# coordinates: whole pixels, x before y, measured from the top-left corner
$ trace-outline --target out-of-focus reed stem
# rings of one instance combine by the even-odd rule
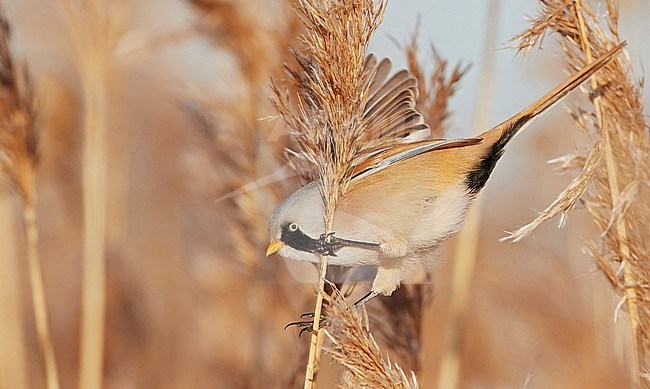
[[[24,330],[24,321],[22,313],[22,307],[18,258],[16,250],[16,229],[14,213],[14,204],[13,197],[0,189],[0,220],[4,220],[0,228],[0,270],[0,305],[0,342],[3,350],[0,354],[0,388],[28,388]]]
[[[79,388],[102,388],[103,374],[105,318],[105,275],[106,271],[105,256],[106,206],[107,132],[106,85],[109,38],[108,5],[97,1],[88,0],[83,2],[82,13],[76,21],[82,27],[80,32],[88,35],[81,40],[78,53],[84,100],[83,198],[84,222],[83,270],[82,289]]]
[[[444,341],[444,347],[439,369],[438,380],[438,388],[458,388],[461,366],[461,355],[465,334],[465,326],[470,297],[472,292],[471,283],[475,267],[480,229],[481,200],[479,196],[468,216],[467,223],[458,235],[456,242],[451,287],[450,305]],[[500,0],[492,0],[488,6],[487,15],[486,37],[483,49],[482,60],[473,126],[475,131],[488,128],[494,81],[494,66],[496,41],[500,10]]]
[[[29,274],[36,329],[39,344],[42,351],[45,366],[46,384],[48,389],[59,389],[59,383],[58,370],[50,332],[48,314],[43,277],[38,250],[38,240],[37,217],[35,207],[35,192],[34,179],[33,175],[25,176],[27,188],[27,197],[24,202],[23,206],[24,226],[24,232],[26,237]]]
[[[105,307],[105,253],[106,161],[106,121],[104,76],[101,61],[87,61],[87,77],[84,83],[85,106],[84,111],[85,134],[83,160],[84,160],[83,183],[84,213],[84,265],[82,291],[81,359],[79,384],[80,388],[101,388],[103,358]],[[94,68],[92,63],[96,63],[99,68]]]
[[[100,114],[89,107],[85,117],[90,121],[86,128],[86,135],[84,157],[85,162],[83,191],[84,195],[84,264],[82,294],[81,364],[80,373],[80,387],[100,387],[95,385],[86,386],[86,384],[101,382],[101,370],[103,357],[103,346],[105,298],[105,265],[104,260],[105,202],[104,179],[99,177],[100,173],[104,168],[103,149],[98,132],[102,131],[102,125],[98,125]]]
[[[630,250],[628,246],[628,236],[624,218],[618,218],[615,224],[615,230],[619,237],[618,241],[625,266],[623,271],[624,289],[630,319],[635,359],[635,368],[634,377],[639,377],[642,368],[640,364],[638,338],[639,334],[639,325],[638,298],[635,287],[635,278],[630,264]],[[604,115],[600,96],[596,93],[593,102],[598,127],[604,130],[604,142],[605,162],[612,207],[618,202],[620,193],[616,168],[616,164],[612,149],[610,137],[610,130],[603,119]],[[587,30],[584,19],[581,0],[574,0],[573,3],[577,18],[582,50],[587,64],[593,61],[593,57],[589,43]],[[598,90],[599,82],[598,73],[589,79],[593,90]]]

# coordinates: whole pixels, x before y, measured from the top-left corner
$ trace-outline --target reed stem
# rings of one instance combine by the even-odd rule
[[[321,348],[324,338],[324,334],[320,326],[325,290],[325,278],[327,273],[328,261],[329,258],[326,254],[320,257],[319,276],[319,286],[314,313],[314,317],[312,325],[312,335],[310,339],[310,345],[308,361],[305,377],[304,389],[311,389],[316,388],[316,379],[320,360]],[[325,231],[329,233],[332,229],[334,214],[333,210],[335,201],[330,201],[327,207],[325,218]]]
[[[20,285],[20,278],[19,262],[16,245],[16,240],[17,225],[14,210],[16,201],[9,191],[0,190],[0,220],[5,221],[0,227],[0,267],[0,285],[3,285],[0,289],[0,328],[0,342],[3,351],[0,355],[0,388],[28,388],[28,381],[25,345],[25,321],[22,314],[23,308],[22,295]]]
[[[615,222],[615,230],[618,236],[617,242],[619,243],[622,259],[625,263],[623,274],[625,296],[629,314],[634,349],[635,361],[634,376],[637,380],[642,369],[640,362],[638,339],[639,335],[639,321],[638,298],[635,287],[636,283],[630,260],[630,250],[628,244],[628,236],[625,220],[622,216]],[[604,138],[605,166],[607,171],[607,175],[612,207],[616,205],[620,196],[616,166],[616,162],[613,154],[610,136],[610,131],[604,120],[604,111],[600,97],[597,93],[593,100],[596,115],[597,125],[603,132]],[[587,64],[593,62],[593,55],[590,47],[582,9],[582,0],[574,0],[573,3],[577,18],[582,50]],[[596,74],[590,78],[591,89],[595,91],[599,86],[599,78]]]
[[[48,314],[43,276],[38,250],[38,240],[37,217],[35,209],[35,189],[32,175],[28,175],[29,196],[25,199],[23,207],[24,226],[24,230],[27,246],[27,253],[32,302],[33,306],[38,343],[43,355],[45,370],[46,385],[48,389],[57,389],[60,387],[58,374],[57,364],[49,326]]]
[[[314,310],[313,329],[310,340],[310,345],[308,361],[306,368],[306,372],[304,386],[305,389],[311,389],[316,388],[316,381],[319,365],[321,348],[323,341],[323,332],[320,326],[320,322],[322,311],[324,296],[325,276],[327,271],[328,261],[328,256],[321,256],[319,271],[319,285],[315,308]]]
[[[84,113],[83,190],[84,230],[84,259],[82,289],[82,305],[79,384],[79,388],[101,388],[103,377],[104,340],[105,322],[105,283],[106,275],[105,252],[107,144],[106,75],[106,57],[103,45],[106,44],[101,27],[107,23],[105,12],[97,5],[86,2],[87,19],[95,22],[101,26],[87,26],[83,29],[91,36],[84,43],[80,67],[83,79]]]

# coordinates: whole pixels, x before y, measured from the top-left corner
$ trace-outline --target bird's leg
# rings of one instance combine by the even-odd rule
[[[336,252],[342,247],[334,242],[333,243],[334,236],[334,232],[329,232],[331,233],[321,234],[317,242],[317,246],[314,251],[319,254],[324,255],[332,256],[336,256]]]
[[[382,243],[378,246],[382,253],[388,257],[394,258],[398,258],[406,256],[408,252],[408,241],[401,239],[393,239],[395,240],[386,241]]]
[[[390,296],[400,285],[401,281],[404,277],[402,268],[398,267],[390,267],[378,266],[377,273],[373,282],[372,291],[385,296]]]
[[[353,304],[358,308],[366,303],[375,297],[380,295],[389,296],[399,287],[402,277],[402,270],[399,268],[389,268],[380,266],[377,271],[377,274],[373,282],[372,290]]]
[[[372,290],[353,304],[355,308],[359,308],[375,297],[379,295],[380,294]]]

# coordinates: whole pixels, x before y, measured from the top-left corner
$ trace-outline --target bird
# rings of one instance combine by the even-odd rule
[[[318,180],[312,181],[296,191],[279,204],[269,217],[269,244],[265,256],[279,253],[283,258],[318,263],[321,255],[329,255],[329,264],[347,267],[370,265],[378,267],[370,292],[354,304],[361,305],[379,295],[390,296],[400,285],[403,280],[418,270],[429,270],[436,264],[431,252],[443,241],[458,231],[465,223],[470,206],[487,181],[510,140],[520,131],[613,59],[624,45],[625,41],[585,67],[539,99],[512,117],[476,137],[455,139],[428,139],[430,130],[414,107],[417,96],[417,79],[406,70],[401,70],[389,78],[390,60],[378,61],[371,54],[366,61],[368,94],[362,117],[370,130],[399,135],[405,141],[371,155],[354,167],[348,190],[336,204],[331,231],[325,232],[325,205]]]

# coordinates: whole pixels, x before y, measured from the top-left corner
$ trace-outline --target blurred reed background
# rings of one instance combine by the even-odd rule
[[[25,210],[33,202],[39,235],[38,246],[52,341],[61,388],[99,384],[109,388],[264,387],[302,386],[308,339],[282,327],[313,307],[315,268],[264,257],[267,216],[282,197],[300,185],[279,160],[287,141],[281,121],[272,119],[270,77],[282,77],[282,66],[302,29],[288,1],[232,0],[76,1],[15,0],[2,2],[10,28],[14,62],[28,66],[35,101],[33,129],[38,138],[39,156],[27,154],[27,169],[36,169],[33,199],[4,185],[0,193],[0,388],[46,387],[45,362],[32,300],[37,298],[32,265],[34,244]],[[517,244],[498,243],[505,230],[524,225],[559,194],[572,176],[557,176],[545,161],[587,147],[585,139],[564,109],[555,109],[515,140],[485,189],[475,272],[472,279],[460,360],[460,387],[631,387],[635,357],[626,314],[613,319],[619,298],[584,248],[583,238],[593,241],[600,233],[584,209],[572,212],[563,230],[548,223]],[[415,64],[406,49],[421,13],[417,52],[424,80],[437,69],[429,44],[434,42],[440,57],[450,60],[445,75],[452,78],[455,63],[476,64],[461,77],[448,106],[447,136],[466,136],[478,131],[471,129],[488,2],[392,1],[371,49],[380,57],[390,56],[397,67]],[[414,340],[378,336],[378,343],[406,370],[416,370],[421,388],[436,385],[447,332],[453,247],[450,241],[438,252],[442,262],[431,277],[432,298],[413,314],[422,320],[406,325],[395,321],[397,297],[375,301],[374,320],[387,326],[377,332],[400,335],[414,329]],[[490,125],[510,116],[563,79],[559,46],[549,36],[541,53],[519,63],[512,49],[497,50]],[[639,76],[650,53],[648,23],[650,4],[632,0],[620,2],[621,32]],[[505,1],[501,1],[497,41],[501,45],[529,26],[523,17],[537,14],[538,2]],[[333,361],[325,357],[319,377],[322,387],[333,387],[341,374]],[[225,195],[259,179],[272,184],[217,201]],[[87,295],[88,258],[96,257],[93,286],[106,285]],[[88,131],[100,131],[96,151],[88,155]],[[94,190],[84,177],[91,165],[99,171]],[[86,229],[105,215],[105,231]],[[82,312],[91,323],[82,338]],[[425,293],[410,284],[401,293]],[[96,190],[106,196],[85,204]],[[574,95],[569,104],[586,102]],[[83,247],[94,236],[93,248]]]

